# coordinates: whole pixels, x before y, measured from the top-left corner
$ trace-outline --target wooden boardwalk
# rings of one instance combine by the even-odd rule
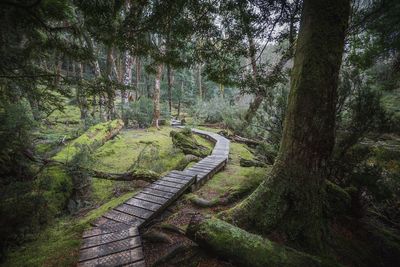
[[[160,179],[154,182],[145,188],[133,197],[122,204],[109,211],[92,223],[92,228],[84,232],[78,263],[79,267],[87,267],[100,266],[104,267],[119,266],[141,267],[145,266],[144,258],[139,230],[154,218],[159,215],[172,203],[187,191],[197,189],[220,170],[224,168],[227,162],[229,153],[229,140],[217,134],[192,128],[193,132],[206,138],[215,143],[212,154],[198,162],[193,166],[182,171],[172,171]]]

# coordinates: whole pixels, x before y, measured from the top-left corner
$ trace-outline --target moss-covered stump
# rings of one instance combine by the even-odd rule
[[[82,151],[82,147],[87,147],[93,150],[103,145],[108,140],[112,138],[119,133],[123,126],[122,120],[114,120],[95,125],[91,127],[82,135],[63,148],[54,156],[51,158],[56,162],[47,166],[40,174],[37,180],[37,184],[40,192],[42,192],[45,199],[48,211],[51,214],[58,214],[64,209],[73,192],[73,180],[68,173],[64,165],[69,162]]]
[[[198,143],[196,139],[195,139],[190,131],[184,131],[180,132],[174,131],[169,132],[171,137],[172,137],[172,141],[175,147],[176,147],[182,150],[184,154],[189,155],[194,155],[200,157],[205,157],[209,155],[210,154],[210,150],[206,147]]]
[[[226,222],[213,217],[206,218],[200,215],[196,215],[192,219],[188,227],[187,233],[188,237],[203,247],[212,251],[218,255],[230,260],[241,266],[256,267],[275,266],[298,267],[305,266],[309,267],[316,266],[340,266],[339,264],[318,258],[275,243],[269,240],[247,232]]]

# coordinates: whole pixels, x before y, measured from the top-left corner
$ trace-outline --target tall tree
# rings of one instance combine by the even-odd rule
[[[253,229],[265,234],[273,232],[278,233],[292,245],[310,251],[318,252],[324,249],[324,240],[326,236],[326,229],[323,216],[322,205],[325,195],[325,187],[326,169],[331,156],[334,140],[335,118],[335,107],[337,99],[337,92],[338,77],[343,51],[345,34],[348,22],[350,6],[350,0],[304,0],[299,34],[292,73],[288,107],[280,150],[270,175],[261,184],[248,198],[227,213],[232,221],[246,228]]]

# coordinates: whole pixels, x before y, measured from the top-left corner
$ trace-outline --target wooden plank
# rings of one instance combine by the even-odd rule
[[[141,191],[141,192],[135,195],[134,198],[140,199],[155,203],[162,205],[168,202],[169,199],[162,197],[156,196],[152,194],[146,193],[148,192]]]
[[[99,235],[111,233],[125,230],[129,230],[131,227],[123,223],[116,223],[113,221],[112,220],[112,224],[108,225],[108,227],[99,226],[97,227],[93,227],[85,231],[84,232],[82,236],[84,238],[86,238]],[[136,230],[137,232],[137,228],[135,228]]]
[[[218,165],[216,166],[206,166],[198,165],[194,165],[189,169],[194,169],[207,171],[210,172],[215,171],[213,170],[217,169]]]
[[[106,256],[112,254],[119,252],[124,251],[135,248],[141,246],[141,241],[139,236],[135,236],[137,237],[132,237],[112,242],[98,246],[93,247],[80,250],[79,262],[84,261],[85,261],[100,257]]]
[[[156,184],[170,187],[180,189],[186,184],[179,184],[167,181],[159,180],[157,181],[152,184]]]
[[[174,170],[170,172],[165,176],[169,176],[170,174],[174,174],[175,176],[182,177],[182,179],[189,180],[190,180],[194,177],[192,176],[187,174],[182,171],[176,171]]]
[[[145,261],[143,260],[138,262],[137,262],[126,265],[123,265],[123,267],[145,267]]]
[[[141,246],[137,248],[120,252],[101,257],[91,260],[85,261],[78,263],[77,267],[90,267],[99,266],[103,267],[116,266],[121,266],[133,263],[142,261],[144,257],[143,256],[143,251]]]
[[[113,209],[104,214],[103,217],[113,220],[117,222],[122,222],[126,223],[130,225],[138,226],[144,222],[144,219],[133,216],[123,212],[118,211],[115,209]]]
[[[147,188],[142,189],[141,193],[142,192],[148,194],[150,194],[158,197],[162,197],[168,199],[169,199],[174,196],[174,193],[162,191],[152,188],[147,187]]]
[[[153,211],[153,212],[158,210],[161,206],[160,204],[153,203],[148,201],[134,198],[132,198],[125,202],[125,203],[133,206],[142,208],[148,210]]]
[[[131,227],[131,228],[117,232],[99,235],[94,236],[85,238],[83,238],[81,248],[82,249],[88,248],[101,245],[120,240],[125,239],[131,237],[139,236],[139,233],[137,227]]]
[[[205,170],[193,169],[192,167],[190,168],[185,170],[185,172],[192,174],[199,175],[205,175],[209,174],[209,171]]]
[[[125,213],[131,216],[137,217],[143,220],[145,220],[149,218],[154,212],[154,211],[149,210],[134,206],[126,204],[123,204],[119,206],[114,209],[119,212],[126,214]]]
[[[174,194],[178,192],[179,190],[178,188],[168,187],[162,185],[156,184],[152,183],[154,184],[151,184],[148,188],[156,189],[156,190],[172,193]]]
[[[160,180],[163,181],[167,181],[179,184],[181,184],[185,185],[189,182],[181,179],[179,179],[175,178],[166,176],[167,177],[164,177]]]
[[[177,175],[173,173],[170,173],[168,174],[164,177],[169,177],[177,179],[179,179],[185,182],[185,183],[192,180],[193,178],[193,176],[191,175],[186,174],[186,176],[178,175]]]
[[[103,217],[100,217],[90,223],[92,225],[97,227],[108,228],[112,228],[116,222],[107,218]]]

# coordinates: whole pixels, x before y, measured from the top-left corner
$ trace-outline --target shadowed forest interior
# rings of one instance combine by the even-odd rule
[[[182,266],[205,267],[331,266],[368,267],[400,266],[400,0],[113,0],[1,0],[0,8],[0,266]]]

